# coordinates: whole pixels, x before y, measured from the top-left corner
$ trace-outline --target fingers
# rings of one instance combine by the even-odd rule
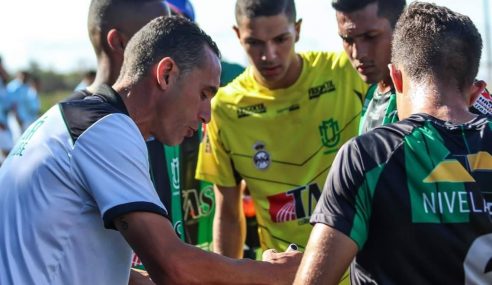
[[[267,249],[269,250],[265,250],[262,255],[262,261],[270,261],[274,259],[275,255],[275,254],[279,253],[274,249]]]

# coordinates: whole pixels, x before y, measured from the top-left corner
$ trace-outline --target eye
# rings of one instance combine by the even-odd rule
[[[201,92],[200,97],[201,100],[204,101],[208,99],[208,97],[206,93],[205,92]]]
[[[376,34],[367,34],[364,36],[365,40],[367,40],[369,41],[375,39],[378,35]]]
[[[261,42],[257,40],[251,39],[247,39],[245,43],[250,46],[253,47],[255,47],[261,45]]]
[[[341,38],[344,44],[351,45],[354,43],[354,39],[350,37],[342,36],[341,37]]]
[[[288,37],[286,36],[282,36],[284,37],[275,38],[274,41],[279,44],[281,44],[287,41]]]

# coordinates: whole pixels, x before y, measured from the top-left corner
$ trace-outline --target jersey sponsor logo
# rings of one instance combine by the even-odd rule
[[[294,104],[288,107],[277,110],[278,115],[279,114],[288,112],[292,112],[300,109],[300,105],[298,104]]]
[[[438,164],[431,172],[423,181],[424,183],[447,182],[475,182],[475,180],[469,172],[465,168],[457,159],[446,159]],[[482,151],[475,154],[471,154],[464,156],[465,162],[471,172],[480,171],[487,171],[492,170],[492,156],[487,152]]]
[[[480,94],[475,102],[474,101],[473,107],[483,114],[492,114],[492,99],[490,94],[488,90],[484,88],[484,91]]]
[[[178,221],[174,224],[173,228],[174,226],[174,230],[180,239],[181,237],[182,239],[184,232],[183,223],[182,221]]]
[[[422,193],[423,208],[425,213],[440,214],[467,214],[471,212],[474,213],[488,213],[492,216],[492,192],[479,194],[467,191],[452,191],[449,192]]]
[[[248,106],[242,107],[237,108],[237,114],[238,118],[243,118],[249,116],[253,114],[257,114],[266,113],[267,109],[265,105],[262,103],[257,104]]]
[[[173,158],[171,162],[171,173],[172,175],[171,179],[172,184],[175,189],[179,189],[180,187],[179,167],[179,158]]]
[[[134,253],[133,253],[131,265],[132,268],[135,268],[139,269],[144,270],[144,267],[141,261],[138,256]]]
[[[317,98],[326,93],[335,91],[335,86],[331,80],[325,82],[321,85],[310,88],[308,90],[309,99],[313,99]]]
[[[411,193],[413,222],[432,223],[459,223],[468,221],[470,214],[479,214],[484,213],[492,216],[492,192],[479,191],[480,188],[489,187],[491,181],[485,181],[484,174],[488,175],[492,169],[492,156],[487,152],[482,151],[474,154],[456,156],[452,159],[447,159],[437,164],[423,180],[424,184],[423,189],[414,190],[421,193]],[[477,182],[475,178],[481,176],[482,181]],[[464,185],[469,185],[470,189],[466,189]],[[478,188],[473,184],[478,184]]]
[[[271,158],[269,153],[265,150],[265,146],[263,142],[258,142],[252,147],[257,151],[253,157],[253,164],[254,162],[256,168],[261,170],[265,170],[266,169],[270,166],[271,162]]]
[[[340,141],[340,134],[339,125],[337,121],[332,118],[328,119],[330,120],[325,120],[320,124],[319,129],[320,134],[321,138],[321,141],[324,147],[328,148],[327,149],[324,153],[326,154],[331,153],[338,150],[333,148],[336,148]]]
[[[302,224],[309,222],[309,218],[311,215],[321,194],[320,189],[316,183],[313,183],[308,185],[297,187],[286,192],[266,197],[268,198],[269,204],[269,212],[271,219],[274,223],[280,223],[297,220]]]
[[[183,190],[182,193],[183,206],[184,218],[187,224],[196,223],[200,218],[209,216],[215,208],[213,185],[208,186],[199,191],[195,189]]]

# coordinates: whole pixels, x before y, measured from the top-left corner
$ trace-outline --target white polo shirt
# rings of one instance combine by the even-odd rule
[[[123,214],[136,211],[148,211],[167,216],[167,211],[160,201],[154,189],[149,173],[148,157],[145,142],[134,122],[125,114],[126,110],[118,95],[108,86],[102,86],[97,97],[55,105],[26,131],[0,169],[0,284],[58,284],[85,285],[128,284],[131,259],[131,249],[119,232],[114,230],[113,219]]]

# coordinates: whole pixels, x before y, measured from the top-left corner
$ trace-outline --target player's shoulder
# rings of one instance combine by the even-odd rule
[[[242,97],[258,89],[258,85],[255,80],[253,76],[252,66],[248,66],[244,71],[228,84],[220,88],[214,97],[212,101],[212,109],[220,108],[224,105],[235,105],[240,101]]]
[[[345,151],[354,152],[358,152],[360,156],[377,164],[380,164],[389,160],[394,153],[401,147],[404,146],[405,138],[413,132],[417,128],[425,124],[425,118],[421,117],[413,117],[395,123],[382,126],[375,128],[368,132],[353,138],[347,142],[347,146],[345,147]]]
[[[330,70],[331,69],[344,69],[351,68],[350,62],[345,52],[341,51],[305,51],[298,54],[303,58],[305,63],[310,67],[315,68],[326,69]]]

